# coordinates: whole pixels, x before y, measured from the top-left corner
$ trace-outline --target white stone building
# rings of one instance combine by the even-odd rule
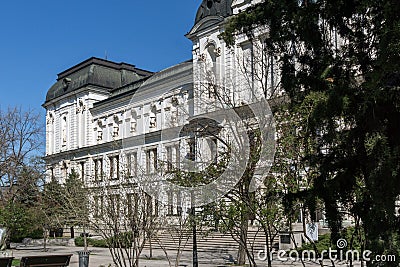
[[[48,168],[48,178],[53,177],[62,183],[73,168],[88,185],[103,176],[119,181],[121,173],[136,173],[138,168],[147,173],[157,168],[157,160],[163,162],[178,161],[190,157],[191,143],[184,137],[166,140],[160,136],[164,130],[187,124],[190,118],[209,112],[208,107],[203,105],[205,101],[196,101],[206,95],[209,103],[214,101],[209,92],[204,94],[203,88],[195,86],[202,65],[214,74],[213,83],[225,83],[229,80],[237,79],[234,73],[238,63],[238,56],[246,55],[252,49],[244,36],[234,48],[228,48],[218,36],[224,29],[224,24],[228,17],[245,9],[252,1],[203,1],[197,13],[194,26],[186,36],[193,42],[193,59],[155,73],[140,69],[130,64],[113,62],[97,58],[91,58],[74,66],[58,75],[57,82],[49,89],[43,106],[46,110],[46,161]],[[236,103],[249,103],[246,99],[249,95],[224,88]],[[131,148],[125,148],[130,141]],[[133,96],[135,102],[131,103]]]
[[[236,107],[250,103],[258,92],[248,92],[237,84],[247,84],[248,73],[266,73],[263,79],[267,84],[258,85],[269,98],[279,95],[275,88],[279,86],[279,79],[272,58],[258,55],[263,49],[262,36],[266,34],[264,30],[259,31],[258,43],[250,43],[245,36],[239,36],[235,46],[229,49],[219,37],[228,17],[259,1],[233,0],[208,1],[204,0],[198,10],[194,26],[186,36],[193,42],[193,58],[189,60],[156,73],[140,69],[130,64],[113,62],[97,58],[91,58],[59,74],[56,83],[49,89],[43,106],[46,110],[46,161],[48,168],[48,179],[53,177],[62,183],[73,168],[90,188],[105,180],[111,185],[129,182],[133,184],[141,173],[150,174],[179,165],[191,160],[198,161],[196,151],[205,151],[206,144],[210,138],[193,143],[190,135],[169,136],[166,132],[187,125],[194,118],[213,111],[211,107],[216,100],[215,90],[222,90],[225,97]],[[168,196],[168,214],[179,215],[184,205],[178,195]],[[206,77],[208,83],[224,85],[221,87],[199,86],[199,76],[205,73],[212,75]],[[208,151],[205,157],[212,158],[213,151]],[[252,88],[259,81],[252,80]],[[257,59],[263,60],[257,68]],[[217,140],[211,139],[218,147]],[[267,70],[260,69],[268,66]],[[160,163],[165,163],[162,168]]]

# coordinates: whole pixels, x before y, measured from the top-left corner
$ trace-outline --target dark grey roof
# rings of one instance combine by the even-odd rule
[[[94,108],[98,108],[107,103],[109,103],[128,95],[132,95],[136,93],[137,89],[145,84],[145,89],[156,85],[156,84],[169,87],[171,82],[176,86],[182,86],[181,81],[179,81],[179,75],[190,75],[184,77],[188,78],[192,83],[193,79],[193,63],[191,59],[162,70],[142,79],[113,90],[111,90],[111,96],[104,100],[94,103]]]
[[[108,91],[126,85],[144,78],[152,74],[152,72],[139,69],[132,65],[125,63],[118,63],[93,57],[78,64],[77,65],[58,74],[57,82],[50,88],[46,96],[46,102],[88,85],[96,86]]]
[[[199,22],[202,19],[208,16],[218,16],[227,17],[233,14],[232,7],[232,0],[203,0],[197,12],[196,18],[195,20],[195,24]]]

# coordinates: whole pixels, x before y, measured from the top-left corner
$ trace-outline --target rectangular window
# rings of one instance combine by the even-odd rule
[[[117,155],[115,156],[113,156],[109,157],[110,165],[110,179],[119,179],[119,156]]]
[[[97,159],[94,160],[95,168],[95,181],[102,181],[103,175],[103,159],[101,158]]]
[[[146,195],[147,209],[147,214],[153,216],[158,217],[159,215],[159,203],[157,199],[153,198],[149,195]]]
[[[138,194],[136,193],[130,193],[127,195],[128,207],[128,215],[130,219],[135,218],[137,218],[138,212]]]
[[[173,152],[172,147],[167,147],[166,150],[166,168],[167,172],[171,172],[173,169]]]
[[[103,212],[103,196],[94,196],[94,216],[97,218],[101,217],[101,216]]]
[[[154,209],[153,216],[158,217],[159,215],[159,203],[157,199],[154,199]]]
[[[182,214],[182,210],[181,197],[180,193],[168,192],[168,214],[166,215],[173,216],[179,216]]]
[[[218,147],[217,138],[211,138],[210,142],[211,154],[211,158],[214,164],[217,164],[218,162]]]
[[[55,178],[54,172],[54,168],[52,166],[50,169],[51,177],[51,179],[54,180]]]
[[[66,162],[63,162],[62,167],[63,175],[64,179],[68,179],[68,166]]]
[[[165,168],[167,172],[170,172],[174,170],[179,169],[180,165],[180,148],[179,144],[174,144],[176,145],[167,146],[166,149],[166,164]]]
[[[115,218],[115,219],[119,218],[120,214],[120,195],[118,194],[111,194],[113,195],[109,195],[109,204],[107,208],[111,216]]]
[[[176,160],[175,164],[175,168],[179,170],[180,168],[180,148],[179,144],[175,146],[175,156]]]
[[[181,196],[179,193],[177,196],[177,216],[181,216],[182,214],[182,205]]]
[[[173,215],[173,192],[168,192],[168,214],[166,215]]]
[[[127,154],[127,173],[128,177],[133,177],[137,176],[137,152],[132,152],[134,153]]]
[[[188,141],[189,150],[188,157],[187,155],[188,160],[195,161],[196,157],[196,145],[195,138],[190,138]]]
[[[150,149],[146,151],[146,170],[147,174],[153,174],[156,172],[157,168],[157,148],[153,148],[155,149]]]
[[[84,181],[85,177],[85,162],[80,162],[81,176],[82,181]]]

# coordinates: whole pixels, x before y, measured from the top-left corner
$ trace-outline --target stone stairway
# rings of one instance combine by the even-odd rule
[[[239,245],[229,233],[225,234],[219,232],[211,231],[206,232],[202,231],[197,231],[197,246],[199,252],[225,252],[239,249]],[[156,237],[152,241],[152,249],[161,249],[161,247],[167,250],[173,250],[192,251],[192,231],[186,230],[181,232],[164,230],[159,232]],[[247,243],[248,247],[253,249],[255,253],[265,248],[265,237],[264,233],[255,229],[249,229],[248,234]],[[273,248],[278,249],[279,243],[279,237],[277,236],[274,240]],[[148,249],[150,245],[147,242],[146,248]]]

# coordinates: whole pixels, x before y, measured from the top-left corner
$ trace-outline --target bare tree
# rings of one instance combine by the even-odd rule
[[[115,264],[122,267],[138,267],[141,254],[146,245],[160,226],[159,211],[159,203],[132,183],[121,183],[115,184],[110,178],[106,182],[96,187],[91,188],[91,195],[90,208],[91,212],[90,225],[93,231],[98,232],[106,242]]]
[[[258,221],[267,238],[266,242],[270,245],[281,227],[282,212],[278,211],[279,203],[272,207],[264,197],[276,192],[275,188],[263,185],[264,180],[268,180],[267,173],[260,172],[260,163],[266,166],[273,161],[262,162],[272,154],[273,147],[271,135],[264,132],[265,128],[273,132],[274,128],[270,110],[257,110],[253,108],[268,99],[270,103],[275,104],[281,96],[279,75],[275,61],[276,57],[268,49],[262,38],[249,40],[242,45],[238,45],[237,53],[233,57],[236,61],[236,69],[230,69],[215,62],[207,62],[207,55],[200,64],[195,64],[195,78],[198,82],[195,94],[200,103],[198,110],[200,110],[198,117],[204,114],[205,116],[219,109],[224,111],[233,110],[235,115],[241,119],[224,124],[225,128],[237,129],[241,128],[247,132],[247,138],[243,138],[237,131],[230,131],[233,135],[229,136],[231,140],[239,140],[239,148],[233,153],[229,153],[235,150],[234,145],[224,135],[224,129],[217,132],[210,131],[210,124],[202,127],[208,133],[202,133],[202,135],[216,140],[225,147],[225,151],[219,151],[220,156],[225,153],[230,154],[227,162],[233,157],[248,157],[244,172],[236,185],[225,197],[220,206],[220,216],[224,230],[230,233],[232,237],[239,245],[237,260],[238,264],[245,264],[247,257],[251,266],[256,266],[254,252],[248,239],[249,221]],[[263,192],[254,192],[255,180],[263,187]],[[215,173],[221,173],[226,166],[216,164],[220,170]],[[249,146],[247,156],[245,145],[240,145],[247,142]],[[266,223],[266,211],[270,212]],[[272,147],[265,149],[262,145]],[[199,149],[199,153],[205,152]],[[203,154],[197,157],[202,158]]]
[[[160,224],[161,227],[153,237],[153,238],[162,250],[168,261],[170,266],[179,267],[183,251],[189,244],[191,236],[190,229],[191,231],[190,218],[187,214],[179,214],[176,216],[163,216],[163,223]],[[168,247],[164,242],[166,238],[173,244],[173,249],[171,252],[171,247]]]
[[[18,180],[18,176],[21,171],[23,166],[27,164],[30,157],[36,153],[39,154],[43,141],[42,136],[44,133],[41,126],[39,114],[31,110],[24,111],[19,108],[10,108],[6,111],[0,110],[0,185],[3,191],[0,197],[2,202],[12,196],[14,186]]]

